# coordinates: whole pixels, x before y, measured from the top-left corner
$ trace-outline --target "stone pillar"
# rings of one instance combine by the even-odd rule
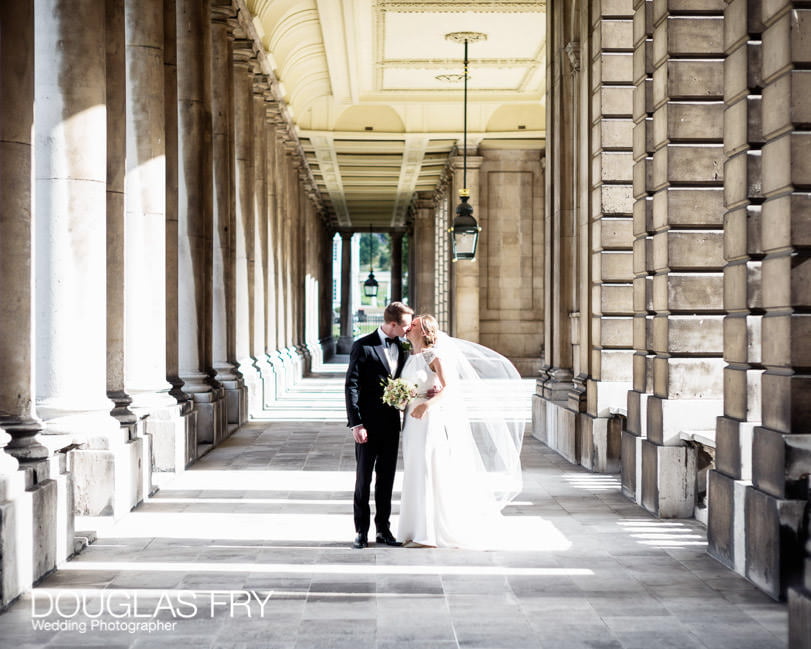
[[[580,16],[570,16],[561,3],[553,6],[548,20],[547,55],[548,73],[547,139],[545,181],[546,187],[544,240],[547,253],[544,257],[544,356],[534,402],[533,421],[533,434],[575,464],[579,457],[576,432],[577,412],[569,407],[569,392],[574,389],[573,377],[572,316],[578,309],[574,276],[576,257],[576,212],[578,197],[577,124],[582,107],[577,103],[580,84],[580,48],[577,34],[572,31],[579,28]]]
[[[265,93],[264,118],[265,116],[264,144],[266,152],[267,175],[267,215],[263,223],[266,241],[265,343],[264,355],[271,368],[272,376],[272,391],[264,390],[265,407],[269,407],[279,394],[280,365],[277,353],[278,323],[277,306],[278,308],[279,258],[277,226],[279,214],[279,197],[276,176],[277,172],[276,123],[279,118],[278,105],[269,89]]]
[[[395,231],[391,233],[391,284],[389,301],[402,301],[403,297],[403,293],[402,289],[403,285],[402,264],[403,231]]]
[[[178,290],[179,316],[181,323],[179,345],[179,368],[184,390],[192,396],[197,412],[197,444],[204,447],[222,439],[224,389],[213,378],[211,351],[211,333],[212,313],[211,288],[213,235],[212,230],[212,148],[210,6],[196,0],[177,0],[178,162],[179,178],[178,193]]]
[[[235,122],[235,138],[234,142],[236,214],[235,223],[235,246],[234,251],[236,263],[235,282],[236,300],[235,319],[236,353],[240,371],[246,384],[248,408],[252,413],[257,405],[263,402],[261,378],[251,356],[252,348],[251,332],[254,322],[253,280],[254,236],[255,225],[254,220],[254,121],[252,75],[254,55],[252,42],[239,37],[234,44],[233,74]]]
[[[434,233],[435,237],[434,249],[435,255],[434,293],[435,313],[440,329],[447,331],[451,331],[451,268],[450,253],[451,249],[448,231],[451,219],[450,174],[446,172],[443,176],[433,197],[435,221]]]
[[[809,308],[811,304],[809,216],[811,212],[809,149],[811,145],[811,105],[808,100],[808,63],[811,59],[811,10],[802,2],[762,2],[762,127],[764,144],[762,150],[762,187],[763,197],[761,227],[763,304],[762,335],[762,425],[754,429],[752,452],[752,486],[746,495],[746,577],[775,598],[784,596],[789,588],[796,587],[792,594],[790,632],[792,647],[809,647],[808,618],[811,608],[811,562],[807,559],[809,479],[811,468],[811,436],[808,431],[811,379],[809,372]]]
[[[19,471],[19,467],[36,467],[47,461],[50,451],[39,441],[43,423],[37,418],[34,403],[33,256],[32,130],[34,113],[34,1],[0,3],[0,82],[0,194],[4,198],[0,203],[0,269],[5,280],[0,285],[0,349],[4,359],[4,379],[0,388],[0,422],[7,430],[0,429],[0,537],[4,539],[0,562],[0,607],[4,606],[30,587],[41,574],[34,574],[33,538],[39,550],[39,538],[48,539],[49,526],[57,527],[54,518],[34,518],[31,504],[54,492],[40,483],[32,496],[26,493],[26,476],[38,477],[35,471]],[[46,532],[35,536],[33,523]],[[46,473],[41,481],[49,486]]]
[[[480,336],[480,256],[478,252],[475,260],[454,263],[453,272],[453,295],[452,302],[453,319],[452,332],[454,336],[478,343]],[[474,207],[474,217],[476,217],[481,204],[479,180],[479,171],[482,161],[481,157],[472,155],[469,150],[467,158],[467,188],[470,192],[469,204]],[[457,156],[450,161],[453,172],[453,188],[452,195],[458,199],[459,189],[463,188],[463,156]],[[453,214],[449,221],[453,222]],[[483,231],[481,236],[486,236]]]
[[[593,8],[590,24],[585,28],[591,35],[590,57],[592,68],[591,86],[583,91],[592,97],[592,124],[581,126],[581,133],[591,146],[584,156],[591,164],[591,185],[584,189],[591,192],[591,211],[581,208],[579,221],[580,285],[580,381],[585,384],[587,397],[579,415],[580,462],[584,467],[601,472],[618,472],[620,468],[621,416],[626,410],[627,391],[631,388],[633,357],[633,140],[632,101],[628,101],[634,78],[633,6],[628,2],[620,5],[601,3]],[[644,75],[645,58],[639,57],[640,76]],[[580,199],[588,205],[588,196]],[[611,100],[618,94],[621,101]]]
[[[352,259],[351,250],[352,232],[340,231],[341,241],[341,296],[340,319],[340,337],[338,343],[338,354],[348,354],[353,343],[351,306],[352,302],[351,295],[352,290],[351,281],[351,269]]]
[[[653,277],[652,361],[653,395],[647,399],[647,439],[642,441],[642,505],[661,517],[692,517],[696,508],[696,474],[699,452],[685,441],[714,435],[715,419],[722,407],[723,217],[723,62],[723,2],[713,2],[694,14],[669,10],[664,3],[653,3],[653,138],[651,258]]]
[[[265,96],[269,89],[267,77],[261,73],[260,67],[256,63],[252,80],[253,125],[253,154],[254,158],[253,171],[253,235],[248,241],[248,246],[252,248],[252,300],[253,316],[251,325],[251,355],[254,366],[260,377],[262,390],[260,397],[256,402],[250,404],[252,416],[260,416],[266,403],[271,402],[275,396],[274,374],[266,353],[266,313],[268,257],[267,245],[268,201],[268,181],[267,148],[265,144],[266,113]]]
[[[414,307],[417,313],[436,313],[437,309],[435,294],[435,269],[437,254],[436,211],[432,195],[427,192],[419,192],[417,198],[413,237],[410,238],[410,244],[409,248],[413,251],[414,261],[413,269],[409,276],[409,283],[412,287],[414,295]]]
[[[129,487],[119,485],[129,461],[129,435],[110,414],[114,404],[107,398],[107,227],[107,135],[106,52],[107,17],[104,3],[82,0],[74,3],[44,2],[37,4],[35,50],[36,197],[36,389],[38,414],[46,421],[49,446],[56,450],[72,445],[80,446],[69,458],[76,499],[68,514],[69,534],[63,556],[72,552],[72,510],[89,515],[121,515],[130,508]],[[112,47],[123,52],[123,32],[112,28],[116,18],[120,20],[122,4],[110,6]],[[44,540],[58,524],[43,510],[44,520],[34,515]],[[42,573],[55,566],[54,546],[45,548],[46,554],[39,563]]]
[[[641,503],[642,442],[647,438],[647,403],[653,389],[652,360],[652,320],[653,314],[652,293],[653,277],[651,243],[653,228],[652,210],[653,206],[652,170],[653,166],[653,0],[634,0],[633,39],[634,43],[633,66],[633,168],[632,184],[633,206],[633,282],[632,287],[633,331],[632,388],[627,394],[626,426],[622,431],[621,448],[622,491],[627,496]]]
[[[762,142],[761,21],[760,2],[734,0],[725,7],[725,104],[724,119],[725,185],[724,250],[726,265],[724,271],[724,355],[727,365],[724,369],[724,414],[716,420],[715,469],[709,472],[708,497],[709,504],[708,549],[711,555],[741,574],[745,574],[746,556],[745,496],[751,481],[753,429],[761,420],[760,381],[762,372],[760,331],[762,318],[760,217],[762,200],[760,163]]]
[[[212,128],[213,190],[212,333],[213,367],[216,372],[215,379],[224,387],[227,424],[222,433],[227,435],[244,422],[247,405],[247,392],[242,376],[238,370],[234,345],[235,287],[234,229],[235,211],[234,166],[233,154],[234,140],[233,48],[235,15],[231,0],[211,0],[212,17],[211,30],[212,56]]]
[[[0,68],[17,72],[0,75],[0,187],[3,198],[0,202],[0,268],[6,281],[0,283],[0,349],[7,360],[0,392],[0,424],[11,437],[4,445],[7,452],[22,460],[41,460],[49,457],[49,450],[40,442],[43,425],[36,415],[34,403],[34,328],[33,259],[32,255],[34,228],[32,219],[33,197],[31,177],[32,173],[32,130],[34,115],[34,1],[24,1],[17,3],[4,3],[0,8]],[[16,466],[14,462],[3,459],[3,466],[8,469]]]
[[[323,358],[328,361],[335,353],[335,340],[333,336],[333,256],[333,241],[335,233],[331,227],[322,226],[320,251],[317,259],[321,261],[320,276],[320,289],[318,301],[319,325],[319,341],[321,346]]]

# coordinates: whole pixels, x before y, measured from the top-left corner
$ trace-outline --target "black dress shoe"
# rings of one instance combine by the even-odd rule
[[[353,548],[358,549],[362,549],[368,547],[367,535],[360,533],[358,533],[355,538],[353,544]]]
[[[389,531],[384,532],[378,532],[376,535],[376,543],[379,544],[386,544],[386,545],[398,547],[402,545],[402,543],[398,542]]]

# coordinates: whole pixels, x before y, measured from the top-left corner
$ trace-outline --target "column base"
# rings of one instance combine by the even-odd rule
[[[578,426],[580,441],[578,445],[580,449],[580,464],[591,471],[601,473],[619,473],[621,469],[621,447],[622,417],[594,417],[586,413],[579,413],[578,418]]]
[[[259,377],[259,386],[258,399],[251,401],[251,406],[249,411],[249,415],[254,418],[261,418],[267,405],[273,401],[276,391],[275,385],[276,381],[276,376],[272,366],[268,359],[266,353],[254,357],[253,365],[257,372]]]
[[[247,390],[243,379],[237,369],[237,363],[226,363],[215,366],[216,373],[215,378],[224,389],[227,434],[229,435],[247,420]]]
[[[746,555],[746,532],[745,507],[747,488],[752,485],[747,481],[737,480],[717,470],[711,470],[709,474],[708,489],[708,516],[707,529],[708,553],[721,563],[742,575],[745,575]]]
[[[179,403],[174,409],[170,408],[154,413],[146,422],[146,430],[151,437],[152,453],[152,469],[156,472],[167,472],[182,473],[198,456],[197,429],[197,411],[193,409],[184,409]]]
[[[543,442],[550,448],[556,451],[572,464],[578,464],[580,457],[578,426],[578,412],[568,409],[569,393],[573,388],[570,374],[556,376],[553,370],[544,372],[538,382],[533,409],[533,419],[532,426],[533,436]]]
[[[686,446],[662,446],[644,438],[641,442],[642,481],[641,498],[640,504],[652,513],[661,518],[693,518],[695,511],[696,453],[694,448]]]
[[[788,645],[789,649],[811,649],[811,591],[804,588],[798,588],[789,590],[788,600],[789,618],[789,638]]]
[[[352,346],[354,342],[354,338],[351,336],[340,336],[337,342],[336,350],[338,354],[350,354]]]

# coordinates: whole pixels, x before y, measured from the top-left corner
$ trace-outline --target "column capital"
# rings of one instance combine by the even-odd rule
[[[474,156],[468,155],[466,165],[469,170],[478,170],[481,166],[484,158],[480,156]],[[463,169],[465,163],[464,156],[458,155],[450,158],[450,163],[452,171],[458,171]]]
[[[210,0],[211,14],[211,22],[214,24],[224,24],[228,29],[229,36],[233,34],[236,23],[236,12],[233,7],[230,0]]]

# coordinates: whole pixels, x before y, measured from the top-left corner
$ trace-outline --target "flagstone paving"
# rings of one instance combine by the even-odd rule
[[[343,381],[339,366],[302,382],[261,421],[252,421],[178,477],[163,480],[154,496],[115,524],[99,528],[96,541],[0,615],[0,647],[13,649],[99,647],[114,648],[324,649],[778,649],[786,647],[787,606],[775,602],[706,554],[706,529],[694,520],[657,520],[621,495],[618,476],[592,474],[572,465],[529,436],[522,451],[525,490],[504,513],[532,524],[533,551],[495,552],[377,547],[353,551],[352,497],[355,453],[343,417]],[[395,485],[395,527],[400,482]]]

